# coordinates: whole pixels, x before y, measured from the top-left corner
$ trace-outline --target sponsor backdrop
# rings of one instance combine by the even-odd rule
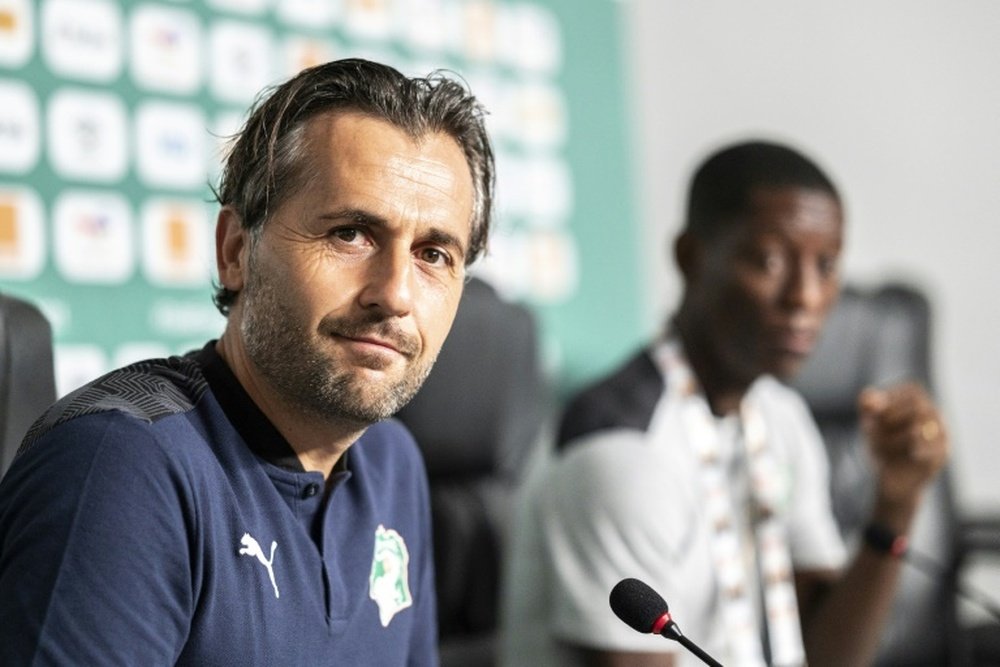
[[[617,6],[614,2],[439,0],[196,0],[165,2],[116,2],[109,0],[0,0],[0,289],[36,302],[51,320],[55,332],[58,389],[63,393],[112,367],[140,358],[183,352],[220,333],[224,321],[212,305],[214,206],[209,185],[215,182],[226,138],[238,129],[257,92],[310,65],[334,58],[357,55],[387,62],[414,76],[444,67],[460,73],[492,112],[489,119],[498,154],[498,225],[489,257],[475,270],[511,298],[528,304],[538,314],[554,384],[564,391],[616,361],[642,337],[636,235],[629,184]]]

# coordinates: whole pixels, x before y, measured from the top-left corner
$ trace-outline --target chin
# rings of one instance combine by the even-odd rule
[[[795,354],[786,354],[774,359],[765,372],[783,381],[790,381],[796,376],[803,366],[807,357]]]

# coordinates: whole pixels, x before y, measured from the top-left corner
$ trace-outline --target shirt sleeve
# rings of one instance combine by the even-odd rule
[[[0,664],[172,665],[176,660],[187,636],[195,602],[189,525],[185,518],[187,480],[146,423],[112,412],[80,417],[54,428],[14,463],[0,486]]]

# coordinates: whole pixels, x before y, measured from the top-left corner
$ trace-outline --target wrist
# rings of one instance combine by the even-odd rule
[[[885,525],[877,522],[871,522],[863,529],[862,539],[867,546],[878,553],[889,555],[895,558],[901,558],[905,556],[909,545],[908,536],[896,532]]]

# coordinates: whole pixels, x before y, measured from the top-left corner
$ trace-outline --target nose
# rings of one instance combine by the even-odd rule
[[[366,308],[377,308],[392,316],[402,316],[408,314],[412,308],[413,288],[413,266],[408,249],[389,247],[380,252],[370,264],[365,286],[360,295],[361,305]]]
[[[809,262],[799,262],[789,275],[784,294],[784,302],[790,309],[806,311],[812,313],[824,311],[835,288],[835,279],[825,275],[818,267]]]

